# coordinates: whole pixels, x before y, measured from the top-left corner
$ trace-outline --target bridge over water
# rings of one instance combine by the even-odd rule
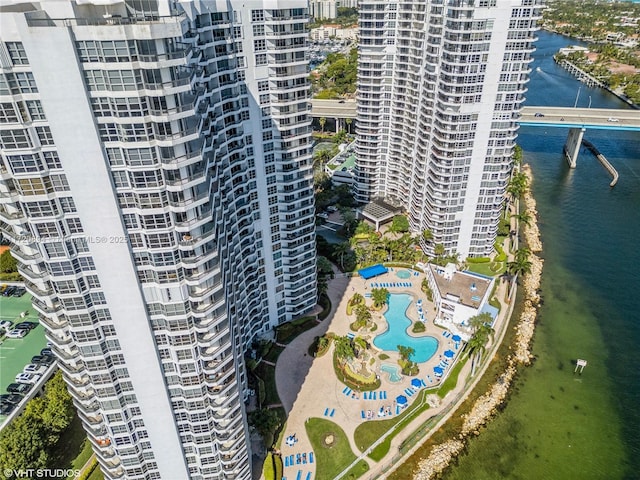
[[[518,122],[521,126],[538,127],[569,128],[569,132],[564,151],[570,166],[575,169],[578,152],[586,129],[595,129],[640,131],[640,110],[557,107],[527,106],[522,108]],[[356,100],[323,100],[313,99],[312,104],[312,117],[317,118],[333,118],[337,120],[337,126],[345,119],[355,119],[357,113]]]

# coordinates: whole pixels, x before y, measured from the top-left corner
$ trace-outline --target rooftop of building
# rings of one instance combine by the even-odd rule
[[[429,264],[428,266],[432,273],[437,287],[442,298],[457,302],[473,308],[478,308],[491,285],[491,279],[468,271],[461,272],[455,270],[455,266],[448,265],[445,267]]]

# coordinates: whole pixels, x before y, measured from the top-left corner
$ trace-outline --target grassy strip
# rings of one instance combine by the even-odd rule
[[[332,480],[357,458],[351,449],[346,435],[342,429],[335,423],[325,419],[315,418],[309,418],[305,424],[306,431],[316,457],[316,480]],[[368,464],[364,461],[360,461],[349,473],[346,478],[356,479],[368,470]],[[328,446],[326,440],[331,437],[333,441]]]
[[[263,356],[263,359],[269,361],[273,363],[276,363],[277,359],[284,349],[284,348],[279,346],[275,344],[272,344],[270,349],[269,350],[266,355]]]
[[[287,344],[289,343],[302,333],[316,326],[317,325],[313,317],[303,317],[295,321],[282,324],[276,328],[276,338],[279,343]]]
[[[454,389],[457,384],[460,372],[468,360],[468,356],[465,355],[462,359],[458,361],[445,381],[440,388],[437,393],[440,398],[444,398],[450,391]]]
[[[416,416],[427,410],[429,407],[425,400],[428,394],[434,393],[433,389],[420,391],[415,401],[397,417],[388,420],[372,421],[363,423],[357,427],[354,433],[354,441],[360,450],[364,451],[379,439],[391,428],[395,425],[405,424],[409,422]],[[369,457],[376,461],[380,460],[388,453],[391,441],[402,428],[396,428],[388,437],[369,454]]]
[[[280,401],[276,386],[275,377],[275,367],[262,362],[255,369],[254,373],[258,378],[264,382],[264,392],[265,392],[263,405],[279,404]]]

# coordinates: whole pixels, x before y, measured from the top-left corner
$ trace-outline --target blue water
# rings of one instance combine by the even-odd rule
[[[532,187],[537,203],[545,260],[541,290],[545,302],[539,313],[533,350],[537,361],[520,375],[505,410],[469,446],[444,478],[448,480],[540,479],[547,480],[636,480],[640,478],[640,330],[640,207],[640,135],[636,132],[586,131],[585,138],[593,142],[620,173],[618,184],[610,189],[611,177],[586,149],[581,149],[575,169],[569,169],[561,152],[568,129],[527,127],[520,130],[518,141],[524,151],[524,161],[531,164],[535,180]],[[577,98],[578,107],[609,108],[626,108],[625,104],[603,89],[585,87],[553,62],[552,55],[562,47],[580,42],[541,31],[527,95],[527,106],[573,106]],[[573,374],[576,358],[586,359],[589,363],[582,375]]]
[[[388,364],[383,364],[379,369],[389,375],[389,382],[396,383],[402,380],[402,376],[400,374],[400,368],[398,365]]]
[[[397,277],[403,279],[407,279],[411,277],[411,271],[407,270],[399,270],[396,274]]]
[[[397,351],[398,345],[414,348],[415,353],[409,358],[413,361],[420,363],[427,362],[435,353],[438,346],[438,340],[433,337],[421,337],[417,338],[409,335],[406,330],[410,327],[411,322],[406,315],[406,311],[413,299],[409,294],[391,294],[389,297],[389,306],[384,316],[389,326],[388,330],[375,338],[373,342],[376,347],[382,350],[389,351]]]

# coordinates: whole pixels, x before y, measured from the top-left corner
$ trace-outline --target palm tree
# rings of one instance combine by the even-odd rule
[[[351,133],[351,129],[350,127],[353,121],[351,118],[347,118],[346,117],[345,122],[347,126],[347,132],[350,133]]]
[[[354,345],[357,349],[358,357],[360,353],[364,353],[367,350],[368,346],[367,342],[361,337],[356,337],[353,341]]]
[[[389,291],[385,288],[374,288],[371,292],[373,302],[375,307],[378,308],[382,307],[383,305],[387,303],[389,295]]]
[[[523,251],[521,254],[519,249],[515,256],[514,261],[507,263],[507,270],[511,275],[516,276],[520,274],[524,275],[530,273],[532,266],[532,262],[528,258],[528,254],[525,255]]]
[[[321,129],[321,133],[325,132],[324,131],[324,128],[326,124],[327,121],[325,117],[321,117],[319,120],[319,122]]]
[[[350,339],[346,337],[335,337],[334,341],[335,347],[335,353],[337,357],[339,362],[343,364],[347,361],[355,357],[355,354],[352,343]]]
[[[528,226],[530,226],[532,222],[533,219],[530,213],[526,211],[516,214],[512,214],[511,217],[516,218],[517,221]]]
[[[430,229],[426,229],[422,231],[422,239],[427,243],[431,242],[433,239],[433,233]]]
[[[351,300],[351,304],[354,305],[358,305],[364,302],[364,298],[361,294],[356,292],[352,297]]]
[[[525,247],[522,247],[515,252],[515,259],[518,260],[529,260],[531,253],[530,249]]]
[[[528,177],[524,173],[520,172],[515,172],[512,176],[507,186],[507,191],[511,196],[513,200],[519,198],[527,191],[528,187]]]
[[[338,244],[333,247],[333,255],[339,259],[340,266],[343,271],[344,269],[344,256],[350,252],[350,246],[348,242],[345,242]]]

